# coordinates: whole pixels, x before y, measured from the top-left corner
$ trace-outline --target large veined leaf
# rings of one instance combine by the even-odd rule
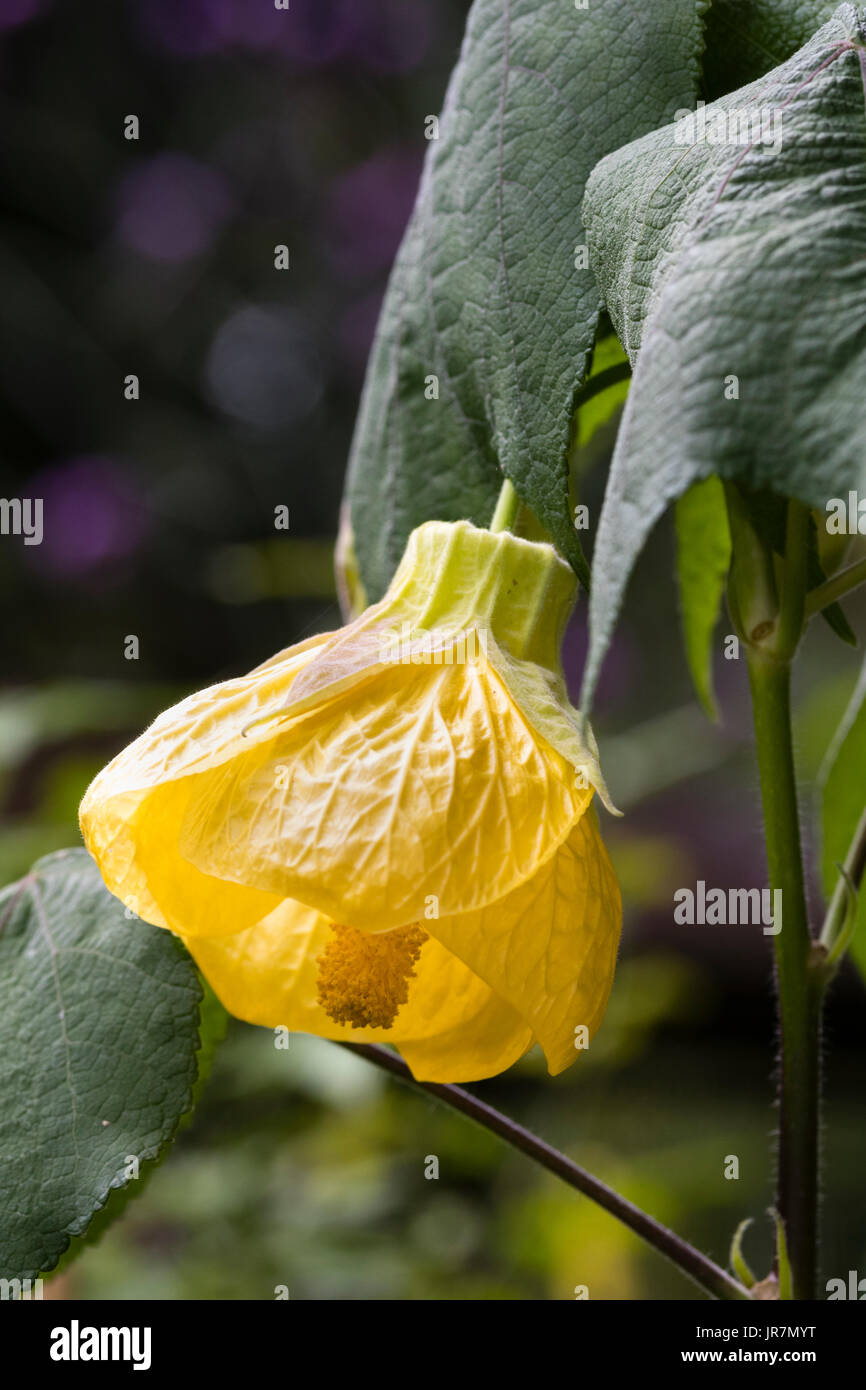
[[[837,865],[844,864],[849,848],[866,809],[866,665],[864,665],[856,688],[839,730],[819,776],[822,798],[822,871],[824,887],[828,902],[834,891],[839,877]],[[866,977],[866,889],[861,887],[858,900],[857,924],[851,946],[851,953],[862,974]]]
[[[820,26],[829,20],[838,7],[838,0],[712,0],[706,23],[706,49],[704,59],[704,87],[708,99],[714,100],[754,80],[784,62],[806,42]]]
[[[504,471],[579,573],[583,561],[568,505],[568,445],[575,392],[582,381],[598,325],[599,295],[586,259],[579,209],[586,179],[600,156],[666,121],[696,97],[704,0],[660,0],[626,7],[617,0],[593,0],[583,9],[568,0],[475,0],[460,58],[449,86],[437,140],[431,140],[416,208],[392,275],[373,349],[350,462],[348,492],[360,572],[370,599],[381,596],[413,527],[428,519],[490,521]]]
[[[137,1168],[158,1157],[189,1108],[196,1076],[201,991],[193,962],[169,932],[125,917],[123,905],[108,893],[88,853],[70,849],[39,860],[25,878],[0,893],[0,1278],[27,1279],[54,1267],[73,1237],[79,1237],[117,1189],[138,1182]]]
[[[696,481],[713,474],[808,503],[824,514],[829,499],[866,484],[866,117],[861,18],[852,5],[845,5],[794,57],[763,79],[705,108],[702,131],[685,131],[682,121],[652,134],[603,160],[588,183],[584,209],[592,257],[610,314],[634,368],[596,539],[590,612],[592,638],[583,696],[588,702],[630,571],[651,527],[669,503]],[[762,115],[764,132],[781,136],[776,146],[752,138]]]

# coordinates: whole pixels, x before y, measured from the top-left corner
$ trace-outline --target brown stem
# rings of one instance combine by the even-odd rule
[[[415,1081],[407,1065],[394,1053],[379,1045],[341,1043],[343,1047],[437,1098],[495,1134],[602,1207],[655,1248],[714,1299],[749,1299],[749,1292],[734,1278],[695,1248],[583,1168],[514,1121],[459,1086]]]

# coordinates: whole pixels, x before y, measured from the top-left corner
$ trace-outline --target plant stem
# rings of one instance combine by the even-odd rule
[[[458,1086],[415,1081],[407,1065],[394,1053],[379,1045],[342,1043],[343,1047],[437,1098],[495,1134],[598,1204],[655,1248],[712,1297],[726,1300],[749,1299],[749,1292],[725,1270],[577,1164],[517,1123]]]
[[[806,611],[808,617],[819,612],[866,582],[866,557],[840,571],[808,594],[806,601]]]
[[[731,610],[746,645],[771,890],[781,894],[781,926],[774,912],[774,944],[780,1032],[777,1210],[791,1271],[791,1293],[794,1299],[814,1299],[817,1271],[820,1061],[820,1019],[826,972],[809,927],[802,858],[791,724],[791,666],[803,631],[808,570],[809,510],[803,503],[791,498],[787,510],[784,560],[779,577],[770,544],[760,533],[746,499],[734,484],[725,485],[732,541]],[[781,1287],[783,1242],[780,1235],[778,1260]]]
[[[813,941],[809,929],[804,884],[792,742],[790,699],[790,663],[749,647],[748,660],[771,889],[782,891],[782,929],[774,936],[781,1035],[780,1114],[777,1178],[777,1207],[785,1227],[795,1299],[815,1298],[818,1186],[821,989],[819,976],[811,967]]]
[[[489,526],[490,532],[499,532],[513,529],[521,506],[521,502],[510,480],[506,478],[502,486],[495,510]]]

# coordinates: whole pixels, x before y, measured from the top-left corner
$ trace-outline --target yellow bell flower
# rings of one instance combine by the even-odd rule
[[[419,1080],[474,1081],[506,1069],[537,1040],[554,1075],[576,1059],[577,1039],[594,1034],[604,1013],[613,978],[621,918],[620,892],[590,804],[595,788],[606,799],[592,738],[568,700],[558,655],[562,634],[577,593],[573,573],[550,546],[460,523],[430,522],[416,529],[385,597],[344,628],[295,645],[245,676],[210,687],[168,710],[95,778],[81,803],[81,831],[109,889],[142,918],[179,934],[228,1010],[251,1023],[308,1032],[336,1040],[393,1042]]]

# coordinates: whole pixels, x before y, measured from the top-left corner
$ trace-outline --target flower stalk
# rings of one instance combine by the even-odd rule
[[[344,1047],[420,1090],[427,1092],[496,1135],[602,1207],[669,1260],[713,1299],[746,1300],[751,1296],[742,1284],[701,1252],[569,1158],[517,1123],[457,1085],[416,1082],[409,1069],[396,1054],[379,1045],[343,1043]]]
[[[521,501],[511,481],[506,478],[503,483],[494,513],[488,529],[492,532],[510,531],[514,529],[520,509]]]

